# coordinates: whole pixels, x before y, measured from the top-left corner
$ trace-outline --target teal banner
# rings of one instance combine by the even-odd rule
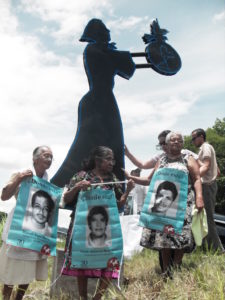
[[[79,194],[78,202],[76,210],[74,225],[72,240],[72,267],[87,269],[90,268],[108,268],[112,270],[119,269],[121,263],[123,250],[123,243],[122,234],[118,210],[114,191],[97,188],[89,191],[81,192]]]
[[[139,224],[140,226],[162,231],[168,233],[168,234],[181,233],[183,226],[186,210],[187,201],[188,185],[188,175],[183,171],[171,168],[163,168],[157,170],[154,174],[150,184],[148,192],[146,196],[143,208],[141,214]]]
[[[21,184],[13,217],[6,243],[20,248],[24,248],[36,251],[46,255],[56,256],[57,222],[58,224],[58,210],[59,202],[61,198],[63,189],[60,188],[38,177],[35,176],[22,182]]]

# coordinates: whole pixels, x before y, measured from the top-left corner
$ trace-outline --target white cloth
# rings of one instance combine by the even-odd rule
[[[0,282],[9,285],[13,285],[28,284],[35,280],[47,280],[48,276],[48,266],[46,258],[41,260],[36,261],[32,260],[27,260],[15,259],[11,258],[6,255],[7,251],[7,246],[4,241],[0,249]]]
[[[147,187],[136,184],[134,188],[130,193],[129,195],[132,199],[133,207],[133,214],[139,214],[141,212],[144,202],[146,194],[146,188]]]
[[[185,156],[191,156],[196,160],[198,160],[198,154],[194,153],[194,152],[187,149],[182,149],[181,152],[183,154],[185,154]]]
[[[144,247],[140,246],[140,242],[142,231],[142,227],[138,226],[139,220],[140,215],[128,215],[126,216],[120,216],[120,221],[122,230],[123,240],[123,253],[125,258],[131,258],[133,254],[138,253],[136,252],[141,252],[143,248]]]

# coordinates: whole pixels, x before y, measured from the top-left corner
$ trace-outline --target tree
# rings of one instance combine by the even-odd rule
[[[221,120],[217,118],[213,127],[206,130],[206,133],[207,141],[214,147],[216,154],[218,166],[220,170],[220,177],[217,178],[218,188],[217,197],[216,208],[216,212],[224,214],[225,212],[225,117]],[[196,153],[198,153],[198,149],[193,144],[190,136],[185,136],[184,139],[184,148],[189,149]]]

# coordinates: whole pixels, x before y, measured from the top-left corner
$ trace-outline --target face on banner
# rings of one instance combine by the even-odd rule
[[[177,212],[178,198],[179,193],[180,189],[180,184],[168,181],[156,181],[154,186],[153,189],[154,189],[154,193],[152,193],[152,198],[150,202],[149,208],[149,212],[155,213],[166,216],[175,217]]]
[[[98,248],[111,246],[111,232],[110,228],[108,211],[108,207],[104,206],[89,206],[88,209],[87,221],[86,232],[86,246],[89,247]]]
[[[33,178],[25,180],[21,184],[13,217],[6,243],[18,247],[33,250],[43,254],[55,256],[56,252],[57,225],[58,221],[58,206],[62,193],[62,189],[40,178],[33,176]]]
[[[49,236],[51,236],[52,231],[53,219],[54,214],[56,205],[55,206],[56,199],[55,199],[48,193],[44,191],[36,189],[31,187],[27,204],[26,211],[23,223],[22,229],[25,230],[29,230]]]
[[[92,189],[94,190],[79,193],[75,216],[72,240],[72,267],[81,268],[104,268],[108,267],[112,269],[118,267],[122,258],[123,246],[122,234],[118,210],[114,192],[112,190]]]
[[[145,227],[158,230],[163,232],[167,232],[170,227],[170,232],[174,234],[174,232],[180,233],[182,231],[186,209],[187,202],[188,180],[188,174],[184,171],[171,168],[163,168],[157,170],[153,176],[149,188],[148,192],[146,196],[143,208],[141,213],[139,225]]]

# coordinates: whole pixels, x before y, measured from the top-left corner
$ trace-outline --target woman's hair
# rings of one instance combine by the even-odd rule
[[[160,183],[157,188],[156,193],[156,199],[159,193],[162,189],[166,190],[170,190],[172,192],[173,196],[173,202],[176,198],[178,193],[177,190],[176,185],[172,182],[166,181],[164,181]]]
[[[96,148],[92,149],[90,153],[89,158],[85,159],[84,160],[82,163],[82,169],[85,171],[93,170],[95,168],[96,164],[96,160],[99,161],[100,161],[105,158],[110,154],[112,153],[112,150],[109,148],[105,146],[97,146]]]
[[[181,136],[182,142],[184,142],[184,140],[183,135],[179,132],[169,132],[166,136],[166,137],[165,141],[167,145],[173,135],[177,135]]]
[[[196,133],[196,135],[197,137],[202,136],[205,142],[206,138],[206,132],[201,128],[199,128],[194,130],[193,129],[192,133]]]
[[[51,149],[47,146],[44,145],[36,147],[33,151],[33,161],[37,160],[41,154],[41,153],[43,149],[44,148]]]
[[[158,136],[158,139],[162,138],[160,137],[166,138],[166,136],[172,131],[170,130],[165,130],[161,132],[160,132]]]
[[[101,214],[104,218],[106,225],[108,224],[108,218],[109,220],[108,214],[104,206],[95,206],[91,208],[88,214],[87,219],[88,224],[89,228],[91,227],[91,223],[93,216],[97,214]]]
[[[42,190],[39,190],[37,191],[32,195],[31,202],[32,207],[34,207],[35,203],[37,197],[42,197],[46,199],[47,201],[47,203],[49,211],[48,217],[49,219],[50,214],[54,208],[55,206],[55,204],[53,200],[50,195],[46,192]]]

